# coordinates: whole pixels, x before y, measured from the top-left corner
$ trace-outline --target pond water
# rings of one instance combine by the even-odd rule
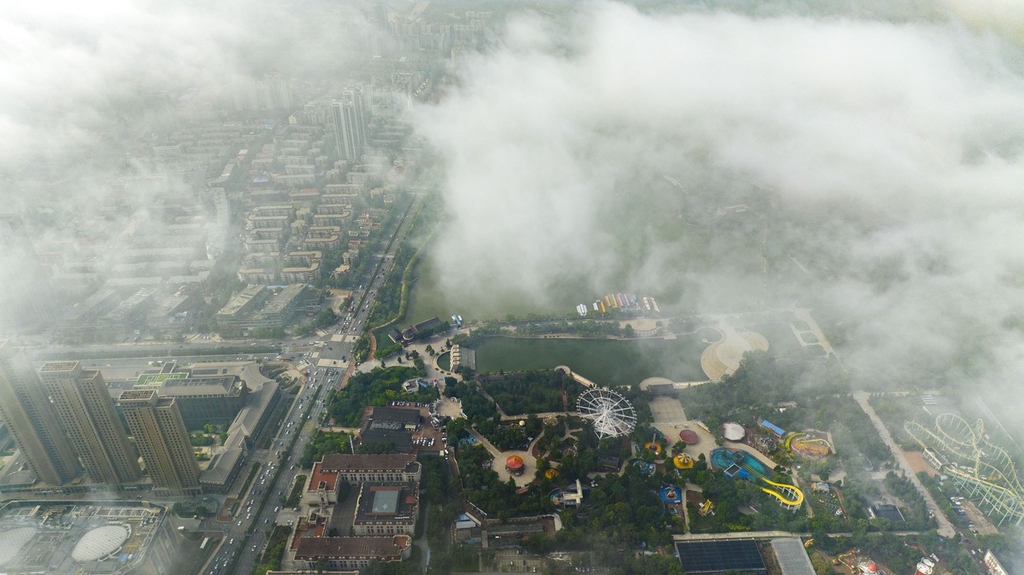
[[[446,371],[450,371],[450,366],[451,352],[444,352],[438,356],[437,363],[439,368]]]

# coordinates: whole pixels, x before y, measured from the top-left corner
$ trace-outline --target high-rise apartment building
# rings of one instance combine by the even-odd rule
[[[355,124],[354,128],[358,145],[361,150],[367,145],[367,137],[366,133],[367,127],[367,108],[363,91],[359,88],[351,88],[343,92],[343,97],[352,103],[355,119]]]
[[[94,481],[116,485],[133,482],[141,477],[141,470],[99,370],[85,370],[77,361],[57,361],[45,363],[39,371],[39,376],[50,402],[55,408],[65,432],[87,473]]]
[[[159,397],[155,389],[124,390],[118,401],[144,461],[155,488],[167,490],[180,494],[196,493],[200,491],[198,478],[199,470],[182,417],[173,397]]]
[[[366,119],[362,91],[357,88],[344,90],[341,99],[332,102],[332,116],[338,153],[341,159],[354,160],[359,158],[366,143]]]
[[[0,340],[0,415],[6,423],[21,452],[26,458],[37,478],[48,485],[57,486],[69,481],[81,474],[81,467],[70,444],[63,434],[61,424],[53,404],[49,401],[37,373],[21,348],[14,348],[7,340]]]

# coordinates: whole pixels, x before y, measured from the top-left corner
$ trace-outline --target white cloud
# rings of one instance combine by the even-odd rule
[[[751,179],[775,189],[776,214],[785,214],[790,229],[773,229],[772,250],[814,259],[818,277],[838,277],[808,281],[779,272],[774,280],[794,284],[780,292],[841,307],[851,318],[850,361],[866,367],[885,365],[893,378],[938,360],[949,360],[968,347],[963,325],[1000,334],[996,355],[1020,347],[1018,337],[999,328],[1005,315],[1024,312],[1024,296],[1005,277],[1024,268],[1016,248],[1024,238],[1020,191],[1024,186],[1024,83],[1012,67],[1020,49],[988,36],[978,36],[951,22],[886,22],[836,18],[786,17],[751,18],[736,14],[645,15],[618,4],[593,4],[562,28],[529,17],[513,21],[506,44],[468,60],[460,73],[460,87],[442,104],[418,109],[417,126],[444,154],[447,169],[446,200],[454,220],[435,253],[453,300],[500,285],[524,289],[535,298],[567,299],[552,289],[570,277],[590,282],[591,295],[624,289],[673,291],[673,286],[701,284],[682,295],[684,304],[715,310],[744,309],[757,299],[762,283],[753,260],[759,245],[737,249],[742,233],[721,230],[713,209],[758,196]],[[680,181],[681,189],[666,183],[664,173]],[[753,216],[742,225],[758,227]]]

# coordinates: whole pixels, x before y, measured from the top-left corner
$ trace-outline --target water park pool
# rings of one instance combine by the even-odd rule
[[[715,468],[723,471],[731,477],[739,476],[740,479],[767,478],[772,476],[772,472],[766,465],[751,454],[745,451],[725,448],[721,448],[711,451],[711,463]]]
[[[777,500],[781,506],[791,509],[796,509],[800,507],[804,499],[802,491],[795,486],[776,482],[771,480],[773,473],[771,469],[753,455],[743,450],[724,448],[718,448],[711,452],[711,463],[713,467],[724,472],[728,477],[748,480],[758,485],[763,491]]]

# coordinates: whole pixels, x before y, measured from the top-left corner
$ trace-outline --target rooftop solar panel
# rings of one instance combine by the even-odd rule
[[[683,541],[676,544],[683,570],[689,575],[713,575],[730,571],[738,571],[746,575],[767,575],[767,571],[755,541],[751,540],[714,540],[712,541]]]

